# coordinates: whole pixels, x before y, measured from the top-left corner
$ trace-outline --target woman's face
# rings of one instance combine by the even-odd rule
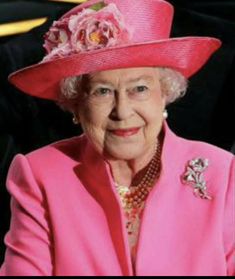
[[[146,67],[144,68],[132,68],[103,71],[90,75],[86,92],[82,92],[84,97],[80,103],[77,114],[83,129],[85,133],[98,151],[107,158],[113,159],[128,160],[140,158],[148,151],[152,150],[162,126],[163,116],[163,111],[165,107],[165,98],[162,94],[160,87],[158,69],[154,68]]]

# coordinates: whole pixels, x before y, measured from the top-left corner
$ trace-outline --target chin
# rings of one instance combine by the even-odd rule
[[[104,151],[104,155],[111,158],[118,160],[131,160],[139,158],[139,157],[145,153],[145,149],[144,151],[143,148],[137,147],[119,146],[115,146],[115,147],[107,149]]]

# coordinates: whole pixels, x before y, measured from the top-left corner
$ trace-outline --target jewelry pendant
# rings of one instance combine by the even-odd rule
[[[207,193],[207,188],[205,179],[204,178],[203,173],[207,168],[209,164],[209,163],[208,159],[199,158],[195,158],[195,159],[189,161],[186,167],[186,170],[182,177],[182,181],[184,184],[188,184],[192,186],[194,190],[193,191],[194,195],[199,198],[211,200],[212,198],[208,192]]]

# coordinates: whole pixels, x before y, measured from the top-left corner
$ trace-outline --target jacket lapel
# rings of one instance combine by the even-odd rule
[[[95,151],[93,147],[88,140],[86,140],[84,150],[82,162],[78,167],[76,171],[79,178],[88,191],[103,209],[105,213],[110,231],[111,236],[115,249],[116,253],[123,275],[128,276],[132,275],[132,268],[127,236],[124,221],[124,217],[122,209],[120,204],[118,195],[114,187],[113,181],[110,170],[109,166],[99,154]]]
[[[178,185],[181,185],[180,171],[181,173],[180,167],[177,163],[182,155],[180,147],[181,144],[178,137],[172,132],[171,132],[166,123],[164,123],[164,137],[161,158],[161,173],[159,178],[149,195],[146,201],[141,224],[137,249],[136,268],[136,273],[139,275],[157,274],[161,274],[161,270],[165,270],[165,268],[169,267],[169,261],[171,261],[169,255],[170,247],[167,252],[165,247],[170,246],[171,236],[174,235],[174,228],[170,226],[174,223],[170,218],[175,218],[174,213],[174,206],[177,206],[176,199],[180,202],[181,196]],[[163,265],[167,262],[166,266]]]

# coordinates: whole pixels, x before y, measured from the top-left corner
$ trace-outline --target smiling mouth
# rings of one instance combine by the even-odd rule
[[[133,127],[135,128],[120,129],[110,130],[108,131],[115,135],[121,137],[127,137],[137,134],[140,129],[140,127]]]

